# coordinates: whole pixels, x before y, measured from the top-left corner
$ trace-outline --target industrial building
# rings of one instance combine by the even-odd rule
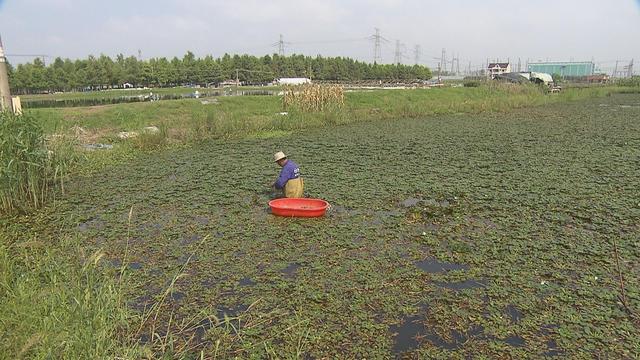
[[[528,63],[528,72],[535,72],[553,74],[558,74],[563,77],[584,77],[593,75],[595,71],[595,64],[592,62],[540,62],[536,63]]]

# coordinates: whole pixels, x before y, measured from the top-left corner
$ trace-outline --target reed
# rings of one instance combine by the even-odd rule
[[[4,111],[0,116],[0,213],[5,213],[32,208],[37,208],[43,205],[58,187],[64,193],[64,178],[72,161],[73,152],[65,141],[54,141],[48,143],[42,129],[36,119],[30,115],[15,115]]]

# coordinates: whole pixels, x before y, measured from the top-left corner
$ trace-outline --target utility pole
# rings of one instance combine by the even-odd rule
[[[0,111],[13,111],[12,100],[10,92],[6,58],[4,54],[3,44],[0,37]]]
[[[456,56],[456,74],[459,75],[460,73],[459,52]]]
[[[420,61],[421,52],[421,48],[420,45],[415,45],[414,52],[415,61],[415,65],[418,65]]]
[[[616,60],[616,63],[614,71],[612,75],[613,78],[617,77],[618,67],[618,62],[620,61]]]

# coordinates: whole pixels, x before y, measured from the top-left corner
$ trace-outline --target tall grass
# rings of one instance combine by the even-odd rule
[[[85,359],[124,358],[139,358],[138,348],[127,340],[129,315],[113,278],[106,277],[100,266],[102,253],[85,254],[79,244],[71,239],[62,239],[54,246],[35,240],[17,243],[4,238],[0,242],[0,339],[0,358],[15,359]]]
[[[51,196],[57,185],[64,191],[64,178],[71,161],[71,152],[63,143],[48,147],[42,130],[35,118],[30,115],[16,115],[3,111],[0,115],[0,213],[5,213],[17,210],[25,210],[31,207],[36,208],[42,206],[46,200]]]
[[[161,148],[167,144],[168,136],[167,130],[165,126],[158,127],[158,131],[153,131],[145,130],[141,131],[139,135],[135,137],[132,141],[132,146],[140,150],[155,150]]]

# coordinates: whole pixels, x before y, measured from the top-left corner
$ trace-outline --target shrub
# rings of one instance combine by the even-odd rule
[[[621,79],[616,82],[617,85],[629,87],[640,87],[640,76],[634,76],[630,78]]]

